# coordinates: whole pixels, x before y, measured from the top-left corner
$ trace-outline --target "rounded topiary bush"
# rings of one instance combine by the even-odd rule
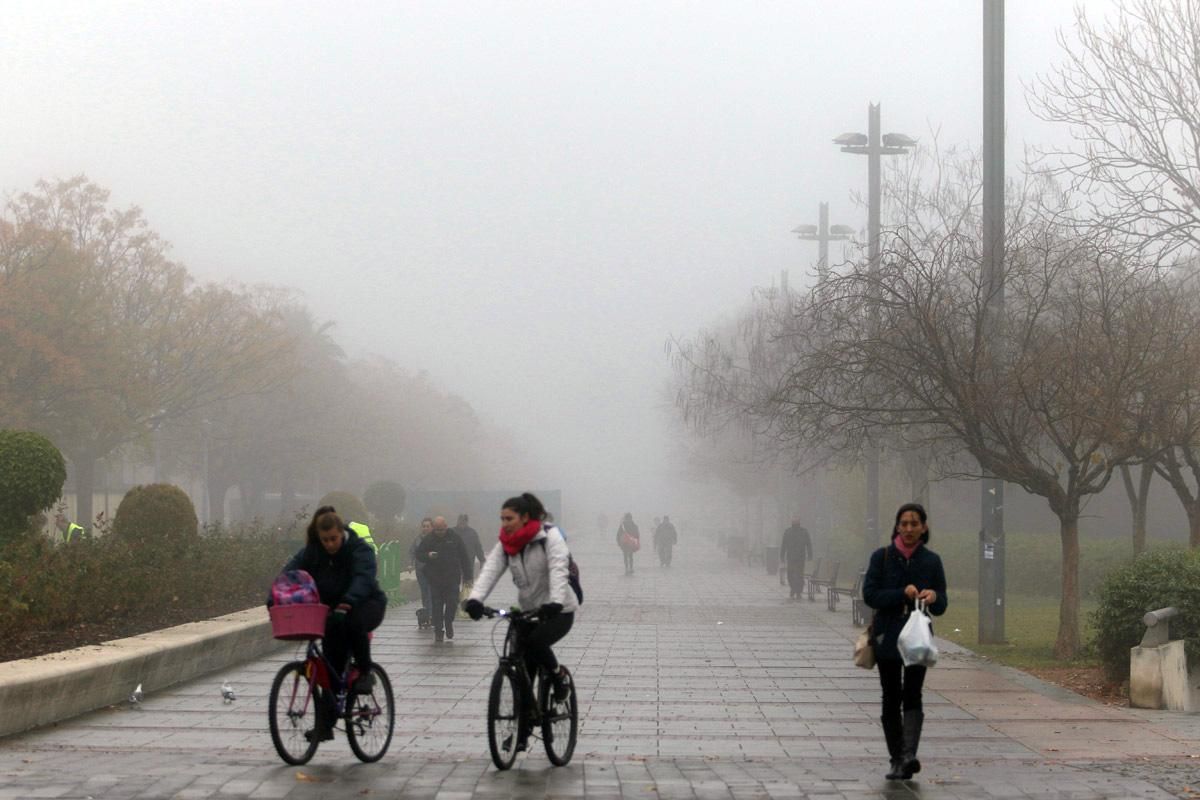
[[[197,515],[190,499],[179,487],[168,484],[151,484],[132,488],[126,494],[117,509],[112,530],[115,536],[144,548],[147,554],[160,553],[176,555],[199,538]]]
[[[382,523],[386,525],[391,523],[403,513],[406,502],[406,492],[399,483],[392,481],[378,481],[370,485],[364,494],[363,499],[366,509]]]
[[[345,491],[331,491],[321,498],[319,506],[332,505],[338,514],[344,522],[348,523],[352,521],[368,524],[368,512],[362,501],[352,493]]]
[[[61,495],[66,478],[65,460],[57,448],[47,439],[39,434],[27,431],[0,430],[0,538],[28,529],[30,517],[51,507]]]
[[[1129,678],[1130,649],[1140,642],[1145,630],[1142,618],[1147,611],[1173,606],[1179,609],[1180,615],[1170,620],[1171,639],[1185,639],[1189,662],[1195,664],[1200,653],[1200,552],[1171,548],[1150,551],[1140,556],[1133,562],[1109,573],[1097,592],[1099,607],[1091,616],[1096,632],[1094,643],[1108,675],[1116,681]]]

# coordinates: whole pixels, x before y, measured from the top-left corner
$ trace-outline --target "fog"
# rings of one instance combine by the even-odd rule
[[[670,372],[663,345],[670,334],[690,335],[787,270],[793,284],[807,282],[817,253],[788,232],[799,223],[815,223],[819,201],[831,202],[831,222],[863,227],[866,214],[850,198],[865,185],[866,160],[842,155],[829,141],[841,132],[865,130],[868,101],[882,102],[883,130],[977,146],[981,136],[981,8],[970,2],[617,3],[299,4],[28,3],[8,1],[0,28],[0,191],[25,191],[39,179],[83,174],[112,191],[115,205],[137,204],[199,279],[295,286],[353,355],[382,354],[464,398],[490,424],[508,431],[536,467],[512,477],[512,485],[562,487],[565,504],[594,509],[676,512],[689,494],[675,456],[679,427],[664,390]],[[1056,30],[1073,21],[1068,0],[1014,0],[1007,8],[1008,144],[1010,166],[1019,163],[1026,145],[1062,140],[1063,133],[1031,118],[1020,86],[1057,59]]]

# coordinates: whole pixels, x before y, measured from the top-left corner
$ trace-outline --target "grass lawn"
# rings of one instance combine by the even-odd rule
[[[1095,658],[1084,656],[1069,663],[1054,659],[1053,648],[1058,629],[1059,600],[1055,597],[1037,597],[1009,595],[1005,623],[1006,645],[982,645],[977,643],[978,625],[978,594],[974,592],[951,590],[950,604],[944,616],[933,619],[936,634],[1000,663],[1019,668],[1029,668],[1074,666],[1092,666],[1099,663]],[[1081,603],[1080,613],[1082,642],[1090,641],[1093,631],[1087,617],[1096,606],[1096,602],[1084,599]]]

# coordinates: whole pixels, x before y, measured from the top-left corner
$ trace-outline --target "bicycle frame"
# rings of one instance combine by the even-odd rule
[[[340,719],[345,712],[345,705],[349,688],[353,681],[354,668],[348,663],[345,671],[339,673],[325,656],[320,639],[312,639],[308,644],[305,661],[305,674],[309,681],[309,686],[316,686],[330,692],[335,700],[336,718]],[[307,711],[309,699],[313,695],[310,691],[303,710]]]

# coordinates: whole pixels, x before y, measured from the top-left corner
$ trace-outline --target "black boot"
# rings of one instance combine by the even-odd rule
[[[903,717],[903,762],[902,767],[903,779],[907,779],[920,772],[921,768],[917,755],[922,729],[924,715],[922,710],[905,710]]]
[[[892,716],[882,716],[881,721],[890,758],[890,770],[885,776],[887,780],[901,780],[906,777],[902,771],[904,760],[903,754],[904,750],[904,731],[902,717],[898,713]]]

